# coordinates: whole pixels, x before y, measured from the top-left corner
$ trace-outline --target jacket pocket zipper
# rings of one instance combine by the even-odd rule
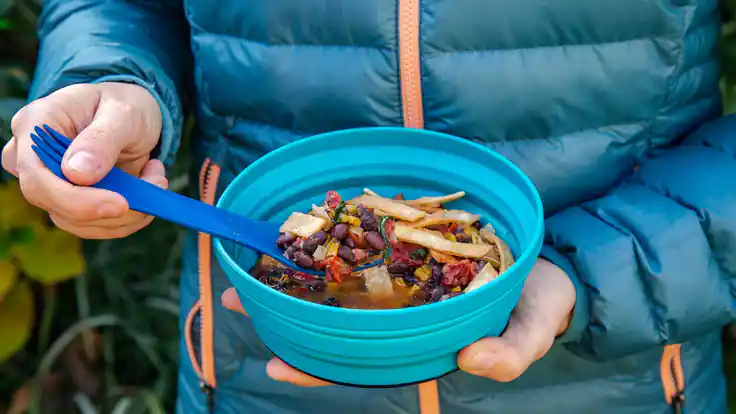
[[[200,377],[201,381],[200,388],[205,394],[208,412],[213,414],[216,383],[214,349],[214,318],[213,311],[214,307],[213,300],[214,300],[211,270],[211,256],[212,242],[210,234],[198,233],[198,277],[200,297],[198,303],[198,310],[200,322],[200,356],[201,364]],[[206,204],[213,205],[215,201],[217,185],[220,173],[220,168],[208,158],[204,162],[201,169],[199,179],[200,200]]]

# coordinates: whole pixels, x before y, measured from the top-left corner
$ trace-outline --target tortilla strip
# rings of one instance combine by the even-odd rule
[[[282,225],[280,228],[280,232],[293,234],[299,237],[306,238],[311,236],[326,227],[329,223],[328,221],[322,218],[311,215],[298,212],[294,212]]]
[[[491,263],[487,263],[471,282],[470,282],[463,292],[466,293],[476,289],[495,279],[499,274],[496,270]]]
[[[455,256],[478,259],[486,256],[493,247],[492,245],[482,245],[453,242],[446,239],[436,232],[429,231],[422,229],[417,229],[404,224],[397,223],[393,232],[399,240],[423,246],[431,250],[435,250],[441,253],[449,254]]]
[[[454,263],[458,261],[458,259],[457,259],[452,256],[438,252],[439,251],[430,250],[430,256],[436,261],[440,263]]]
[[[463,191],[443,196],[433,197],[423,197],[413,200],[406,200],[407,205],[420,205],[439,206],[445,203],[457,200],[465,196],[467,194]]]
[[[462,210],[440,210],[425,217],[421,220],[413,224],[413,227],[419,228],[428,227],[435,225],[444,224],[455,222],[465,225],[469,225],[480,219],[480,215],[472,214]]]
[[[513,255],[511,255],[510,250],[506,244],[497,236],[495,234],[495,230],[489,223],[480,230],[480,236],[488,242],[493,243],[496,247],[498,256],[497,258],[494,256],[499,262],[499,270],[502,272],[506,271],[514,262]]]
[[[394,217],[411,222],[414,222],[422,218],[427,215],[427,213],[404,204],[385,198],[367,195],[363,195],[347,202],[347,204],[362,205],[367,208],[377,209],[389,214]]]
[[[371,190],[368,188],[364,188],[363,191],[366,194],[372,196],[380,197],[379,194],[378,194],[372,190]]]

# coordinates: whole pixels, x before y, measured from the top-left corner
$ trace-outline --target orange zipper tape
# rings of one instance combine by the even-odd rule
[[[198,254],[200,298],[201,344],[201,368],[202,380],[212,388],[216,387],[214,353],[213,290],[211,272],[211,236],[204,233],[198,233]],[[217,182],[221,169],[208,158],[204,162],[200,174],[200,198],[203,203],[213,205],[215,200]]]

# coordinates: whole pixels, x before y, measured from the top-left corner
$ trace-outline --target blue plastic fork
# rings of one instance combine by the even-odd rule
[[[110,172],[92,187],[113,191],[123,196],[127,201],[131,210],[153,216],[202,232],[243,245],[258,252],[269,256],[284,265],[302,272],[323,277],[323,272],[300,267],[284,256],[282,250],[276,246],[276,240],[279,235],[280,223],[255,220],[163,189],[124,172],[116,166]],[[43,129],[37,126],[31,136],[35,144],[32,148],[47,168],[60,178],[69,181],[62,172],[61,165],[63,156],[72,140],[44,124]],[[357,271],[382,264],[382,260],[360,267]]]

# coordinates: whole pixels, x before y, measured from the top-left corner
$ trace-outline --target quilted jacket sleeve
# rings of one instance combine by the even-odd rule
[[[567,270],[576,285],[578,296],[571,329],[559,340],[584,359],[603,360],[629,355],[653,346],[683,342],[726,325],[734,318],[734,280],[736,276],[736,116],[728,116],[707,124],[685,139],[680,145],[663,151],[642,164],[639,170],[604,197],[565,210],[547,219],[546,243],[542,255]]]
[[[177,148],[183,119],[181,98],[188,84],[190,61],[188,28],[181,0],[45,0],[39,26],[40,52],[30,99],[36,99],[47,95],[58,89],[72,84],[108,81],[131,82],[147,88],[159,102],[163,116],[162,138],[158,149],[160,158],[170,163]]]

